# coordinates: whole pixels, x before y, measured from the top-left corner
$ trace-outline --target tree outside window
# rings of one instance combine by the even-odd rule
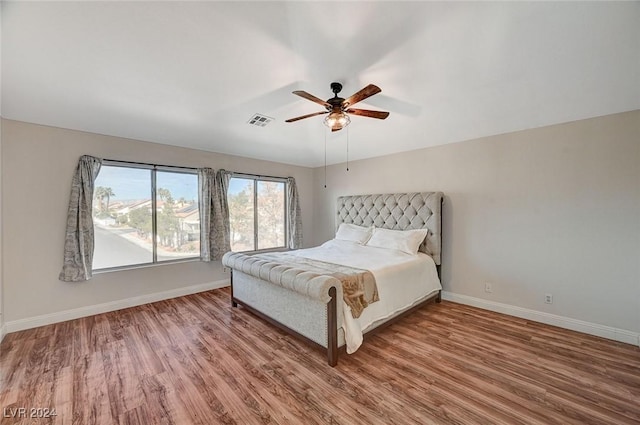
[[[234,252],[261,250],[265,249],[282,248],[286,247],[286,204],[285,200],[286,192],[286,182],[256,178],[244,177],[232,177],[229,184],[228,199],[231,236],[231,247]]]

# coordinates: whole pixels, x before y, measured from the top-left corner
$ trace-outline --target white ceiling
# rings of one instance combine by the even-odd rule
[[[613,3],[373,2],[8,2],[2,1],[2,114],[5,118],[307,166],[323,165],[326,135],[329,163],[345,161],[348,136],[351,160],[370,157],[636,109],[640,109],[640,2]],[[372,82],[383,90],[357,107],[391,111],[387,121],[353,116],[349,129],[327,135],[321,116],[286,124],[285,119],[322,110],[320,106],[290,93],[301,89],[324,99],[331,97],[330,82],[342,81],[344,98]],[[257,112],[276,119],[263,129],[246,123]]]

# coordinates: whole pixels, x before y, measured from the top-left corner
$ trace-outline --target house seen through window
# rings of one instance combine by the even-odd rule
[[[230,226],[231,233],[230,238],[232,251],[238,252],[278,248],[286,248],[286,182],[274,179],[264,179],[257,177],[243,176],[241,177],[232,177],[229,182],[228,199]]]
[[[93,211],[95,242],[93,270],[164,262],[200,257],[200,224],[198,198],[198,177],[195,171],[169,171],[152,167],[143,168],[111,165],[103,165],[95,182],[94,190]]]

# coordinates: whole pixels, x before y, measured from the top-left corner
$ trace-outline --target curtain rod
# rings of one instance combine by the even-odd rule
[[[104,158],[102,160],[107,162],[127,164],[137,165],[141,165],[153,167],[172,168],[181,169],[185,169],[197,171],[197,168],[193,167],[180,166],[168,165],[156,164],[141,162],[121,160],[117,160]]]
[[[121,160],[102,158],[102,161],[107,161],[107,162],[127,164],[137,165],[141,165],[153,167],[172,168],[181,169],[185,169],[197,171],[199,168],[194,167],[167,165],[155,164],[142,162]],[[262,175],[229,171],[232,175],[250,177],[255,177],[272,179],[279,180],[285,180],[289,177]]]
[[[288,178],[289,177],[275,176],[262,175],[247,173],[235,172],[231,172],[232,175],[236,176],[240,176],[264,178],[279,180],[287,180]]]

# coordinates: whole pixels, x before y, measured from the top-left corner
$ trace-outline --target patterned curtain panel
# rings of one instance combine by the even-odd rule
[[[92,276],[92,264],[94,249],[94,230],[92,216],[92,203],[94,188],[94,182],[101,167],[101,159],[85,155],[80,158],[73,177],[67,219],[67,224],[64,249],[64,261],[62,270],[59,276],[59,280],[69,282],[77,282],[89,280]]]
[[[290,249],[298,249],[302,247],[302,229],[301,212],[299,204],[299,198],[296,183],[294,177],[287,177],[287,215],[288,213],[287,221],[289,242],[288,244]]]
[[[213,169],[207,168],[198,169],[199,183],[200,217],[201,237],[201,257],[203,261],[219,260],[227,252],[231,250],[230,245],[230,234],[229,213],[227,199],[227,192],[231,175],[224,170],[220,170],[216,173]]]
[[[211,229],[212,201],[212,195],[215,178],[215,171],[210,168],[198,168],[199,200],[200,228],[200,243],[201,259],[204,261],[211,261],[210,235]]]
[[[211,256],[213,260],[220,260],[225,253],[231,251],[230,242],[230,227],[229,212],[227,194],[231,177],[231,173],[224,170],[219,170],[216,174],[214,188],[212,196],[212,216],[211,220],[212,244]]]

